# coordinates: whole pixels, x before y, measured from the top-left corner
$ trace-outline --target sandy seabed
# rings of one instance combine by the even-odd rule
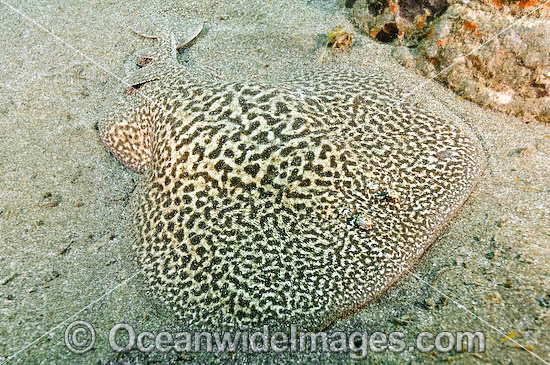
[[[459,99],[455,94],[400,67],[390,56],[391,49],[358,34],[350,53],[330,56],[325,44],[327,30],[339,25],[348,30],[354,29],[345,11],[329,1],[178,1],[117,3],[113,1],[48,1],[8,2],[17,12],[1,1],[0,6],[0,329],[0,363],[146,363],[155,362],[222,363],[239,362],[262,363],[315,362],[428,363],[435,362],[528,364],[550,359],[550,125],[523,122]],[[352,65],[360,69],[378,68],[403,89],[417,89],[413,98],[435,112],[460,118],[473,129],[486,150],[488,167],[482,182],[461,213],[416,270],[370,306],[333,326],[330,331],[403,332],[410,343],[421,332],[483,331],[487,340],[485,353],[420,351],[368,353],[284,352],[277,354],[227,353],[112,353],[107,333],[116,323],[128,323],[139,331],[177,330],[174,313],[149,295],[132,251],[129,198],[139,177],[123,168],[104,150],[95,127],[106,113],[110,101],[123,91],[124,62],[133,51],[155,44],[135,36],[129,29],[144,27],[160,19],[182,29],[204,21],[205,29],[200,39],[182,55],[184,66],[202,77],[226,80],[270,80],[289,77],[302,70],[315,70],[331,63]],[[64,344],[64,329],[75,320],[85,320],[96,329],[96,346],[84,355],[71,353]]]

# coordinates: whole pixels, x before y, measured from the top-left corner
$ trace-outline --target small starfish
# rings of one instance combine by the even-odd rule
[[[294,323],[306,329],[320,329],[366,305],[412,269],[439,236],[472,191],[482,171],[481,152],[477,142],[454,123],[399,99],[403,92],[376,71],[324,70],[275,84],[263,83],[200,82],[174,62],[174,42],[164,42],[163,57],[152,61],[164,67],[137,77],[141,99],[135,96],[120,105],[101,127],[102,139],[108,150],[129,169],[144,174],[135,195],[136,252],[155,293],[173,306],[182,317],[203,324],[240,325],[270,323]]]

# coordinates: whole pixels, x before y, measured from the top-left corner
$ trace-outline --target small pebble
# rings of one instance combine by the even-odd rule
[[[499,293],[495,291],[490,296],[486,298],[486,302],[493,303],[500,303],[502,302],[502,298],[500,294]]]
[[[42,198],[38,204],[40,208],[52,208],[58,206],[61,201],[61,196],[59,195],[54,195],[50,192],[46,192],[42,197]]]
[[[401,316],[401,317],[394,320],[394,324],[403,325],[407,325],[411,323],[412,321],[410,315],[406,315],[408,314]]]
[[[57,249],[57,254],[59,255],[63,255],[69,252],[71,248],[71,244],[68,244],[63,247]]]
[[[367,358],[367,355],[365,355],[358,353],[352,352],[351,351],[350,356],[353,360],[363,360]]]
[[[431,310],[435,309],[436,304],[433,298],[429,297],[424,300],[424,306],[427,308],[425,309]]]

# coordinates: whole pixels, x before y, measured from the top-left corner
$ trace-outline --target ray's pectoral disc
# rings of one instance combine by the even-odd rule
[[[289,82],[275,85],[226,83],[202,85],[177,72],[147,87],[147,99],[119,119],[113,118],[103,126],[103,141],[124,165],[146,174],[135,196],[136,251],[155,292],[174,307],[181,316],[199,323],[260,324],[271,320],[318,329],[368,303],[408,271],[437,237],[470,193],[480,174],[480,152],[476,143],[456,125],[405,103],[394,109],[399,97],[379,73],[322,72]]]

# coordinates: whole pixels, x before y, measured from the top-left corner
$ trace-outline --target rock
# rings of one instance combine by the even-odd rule
[[[392,54],[402,66],[414,68],[421,74],[441,81],[461,96],[477,103],[530,121],[534,119],[550,123],[550,36],[550,6],[542,5],[542,1],[459,1],[455,0],[393,1],[358,0],[354,3],[352,15],[360,28],[379,41],[390,42],[396,46]]]
[[[415,44],[417,39],[421,38],[426,31],[426,25],[432,20],[434,16],[445,10],[448,6],[447,0],[358,0],[353,4],[352,16],[359,27],[374,38],[385,43],[396,41],[397,44],[404,45],[408,45]]]
[[[413,54],[409,48],[402,46],[396,46],[392,51],[392,56],[402,65],[408,68],[411,68],[415,66],[416,62]]]

